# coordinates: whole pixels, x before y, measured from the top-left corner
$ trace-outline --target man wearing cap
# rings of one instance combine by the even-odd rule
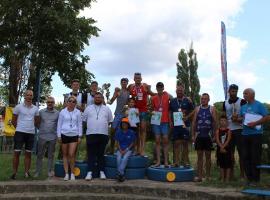
[[[127,103],[129,98],[129,92],[127,88],[128,83],[128,79],[126,78],[122,78],[120,82],[121,86],[121,90],[119,87],[116,87],[112,98],[111,99],[109,103],[112,104],[116,100],[117,102],[115,111],[114,116],[115,114],[114,120],[112,124],[110,143],[110,153],[113,154],[114,152],[114,145],[115,141],[114,140],[114,136],[115,132],[119,127],[121,120],[124,116],[124,106],[128,104]]]
[[[241,152],[241,133],[243,128],[242,127],[242,123],[237,121],[237,119],[240,113],[241,106],[242,106],[247,103],[246,102],[245,100],[238,97],[237,96],[238,90],[238,86],[234,84],[233,84],[229,86],[228,94],[229,92],[229,99],[223,102],[223,111],[226,115],[228,120],[229,129],[231,130],[232,136],[231,142],[232,148],[232,154],[233,166],[235,163],[235,156],[234,158],[235,146],[237,149],[239,157],[240,173],[240,177],[244,179],[244,169],[242,157]],[[231,178],[233,178],[234,167],[232,167],[231,172]]]
[[[140,121],[139,140],[139,148],[138,150],[141,155],[145,155],[145,149],[146,131],[146,127],[148,119],[148,112],[147,103],[148,95],[154,96],[156,94],[151,91],[150,86],[145,83],[142,83],[142,78],[141,73],[135,73],[134,75],[134,79],[135,83],[130,85],[129,86],[128,88],[132,97],[135,98],[135,107],[138,108],[139,112]]]
[[[244,99],[248,102],[241,107],[240,113],[240,117],[238,117],[238,120],[242,120],[243,124],[241,151],[242,156],[244,165],[245,174],[247,178],[248,184],[255,185],[259,182],[260,178],[260,169],[256,168],[261,164],[262,144],[262,136],[263,130],[262,126],[265,122],[269,121],[269,117],[268,112],[265,106],[260,102],[255,99],[255,91],[251,88],[246,88],[243,93]]]
[[[133,130],[129,129],[129,123],[128,118],[123,118],[121,121],[120,127],[116,132],[115,139],[117,142],[118,146],[117,155],[117,163],[118,179],[120,182],[124,181],[124,174],[127,163],[129,158],[132,154],[133,149],[136,138],[135,132]]]
[[[168,168],[168,142],[169,126],[170,118],[169,113],[169,109],[170,95],[165,91],[164,90],[164,85],[162,82],[158,82],[156,85],[157,94],[151,98],[152,107],[153,111],[151,120],[152,128],[153,133],[154,131],[155,137],[155,145],[157,161],[155,165],[153,166],[158,166],[161,164],[160,159],[160,148],[161,138],[162,140],[162,145],[164,153],[164,166]]]

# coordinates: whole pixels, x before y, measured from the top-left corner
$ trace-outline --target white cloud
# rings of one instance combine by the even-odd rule
[[[139,71],[143,73],[144,80],[154,86],[157,80],[163,81],[170,88],[174,88],[175,84],[177,54],[181,48],[188,49],[192,40],[197,53],[199,64],[199,77],[201,81],[201,91],[207,91],[216,95],[215,91],[217,87],[222,88],[220,69],[220,22],[223,21],[227,24],[227,56],[228,64],[236,66],[241,58],[242,53],[247,47],[248,43],[240,38],[232,36],[229,33],[230,28],[234,28],[235,24],[235,19],[242,11],[242,6],[246,0],[228,0],[226,1],[208,0],[203,1],[197,0],[115,0],[102,0],[92,4],[92,9],[86,9],[82,14],[88,17],[92,17],[97,20],[97,25],[101,30],[100,37],[91,39],[91,47],[86,49],[86,53],[90,55],[91,61],[88,67],[93,73],[101,75],[96,79],[106,79],[118,85],[119,79],[123,76],[132,77],[133,73]],[[255,83],[257,78],[250,73],[249,74],[232,78],[236,78],[245,83],[245,77],[249,78],[249,83]],[[224,95],[221,89],[219,96]],[[175,70],[175,74],[171,72]]]

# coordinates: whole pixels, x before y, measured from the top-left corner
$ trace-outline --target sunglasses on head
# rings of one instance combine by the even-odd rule
[[[76,101],[71,100],[67,101],[71,103],[76,103]]]
[[[141,73],[137,72],[135,73],[133,74],[135,75],[141,75]]]

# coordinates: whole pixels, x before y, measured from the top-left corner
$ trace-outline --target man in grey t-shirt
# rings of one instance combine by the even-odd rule
[[[55,103],[55,101],[53,97],[48,97],[47,100],[47,107],[44,109],[40,110],[39,115],[40,119],[39,130],[38,149],[37,156],[36,168],[36,172],[34,176],[37,177],[41,174],[42,170],[42,162],[46,148],[47,148],[48,156],[48,176],[51,177],[54,175],[53,170],[53,164],[55,148],[56,143],[57,139],[57,134],[56,132],[57,128],[57,124],[59,113],[54,107]]]
[[[110,101],[110,105],[111,104],[116,100],[117,102],[115,111],[114,115],[115,115],[112,125],[110,140],[110,153],[113,154],[114,152],[114,148],[115,142],[114,137],[115,131],[119,128],[122,118],[125,117],[124,108],[125,105],[127,105],[130,93],[129,92],[127,88],[128,83],[128,79],[126,78],[122,78],[120,82],[121,86],[121,89],[117,87],[116,86],[114,94]]]

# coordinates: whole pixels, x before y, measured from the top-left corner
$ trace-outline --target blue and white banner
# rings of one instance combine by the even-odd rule
[[[223,86],[225,98],[225,101],[228,97],[228,85],[227,70],[227,62],[226,45],[226,30],[224,22],[221,22],[221,66],[222,76]]]

